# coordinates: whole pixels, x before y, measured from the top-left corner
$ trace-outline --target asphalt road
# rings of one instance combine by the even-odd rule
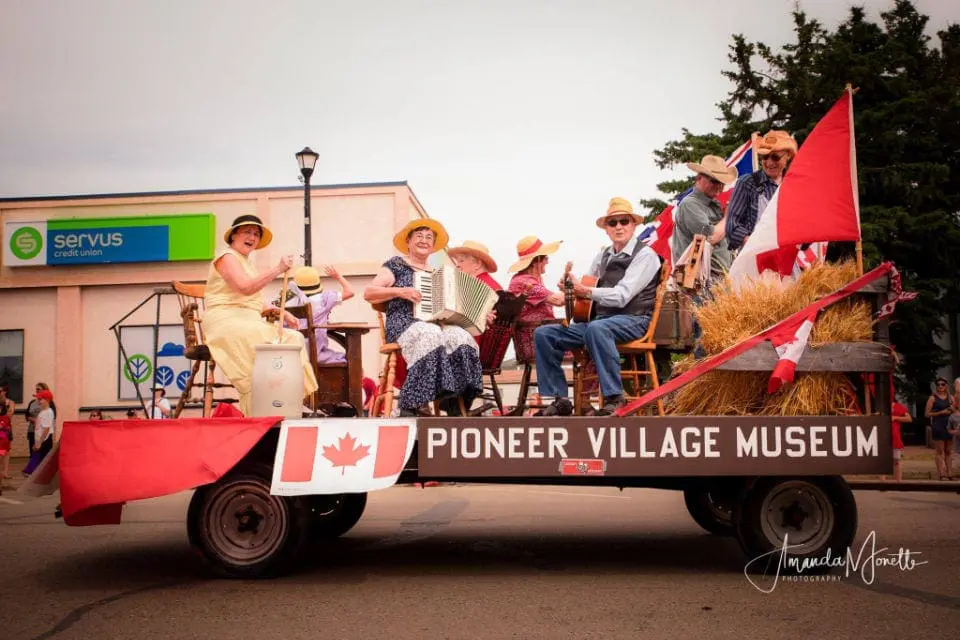
[[[27,501],[8,491],[0,500],[0,639],[215,638],[268,640],[306,638],[767,638],[951,638],[960,630],[960,495],[858,492],[861,540],[874,530],[878,547],[909,549],[919,564],[909,571],[879,566],[870,585],[859,575],[827,582],[778,582],[769,594],[757,590],[743,575],[744,558],[734,540],[704,534],[686,514],[681,494],[667,491],[476,485],[418,489],[403,486],[372,495],[362,522],[342,540],[315,550],[297,573],[277,580],[240,582],[208,579],[187,545],[184,522],[189,493],[127,506],[124,524],[116,527],[69,528],[51,516],[56,497]]]

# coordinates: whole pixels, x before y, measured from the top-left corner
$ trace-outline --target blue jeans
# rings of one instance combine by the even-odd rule
[[[616,315],[584,323],[575,323],[566,327],[556,324],[542,326],[535,329],[534,340],[537,376],[539,393],[543,396],[567,397],[567,386],[561,363],[566,351],[586,346],[597,368],[601,392],[605,397],[621,395],[623,390],[620,374],[620,356],[615,345],[634,340],[644,335],[649,324],[650,316]]]

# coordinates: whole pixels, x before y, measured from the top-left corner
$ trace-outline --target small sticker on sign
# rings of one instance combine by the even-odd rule
[[[606,461],[601,459],[562,459],[559,469],[561,475],[604,475],[606,468]]]

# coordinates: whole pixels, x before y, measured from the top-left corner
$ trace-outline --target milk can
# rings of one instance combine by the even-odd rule
[[[303,371],[300,359],[301,346],[286,344],[260,344],[254,346],[256,354],[253,368],[252,385],[252,416],[280,416],[290,418],[300,418],[302,414],[304,391]]]

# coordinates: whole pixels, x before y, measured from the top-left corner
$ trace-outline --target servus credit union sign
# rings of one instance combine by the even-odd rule
[[[189,214],[86,218],[50,219],[43,221],[7,221],[3,229],[3,260],[6,267],[190,261],[212,260],[215,240],[215,218],[212,213],[201,214]]]

